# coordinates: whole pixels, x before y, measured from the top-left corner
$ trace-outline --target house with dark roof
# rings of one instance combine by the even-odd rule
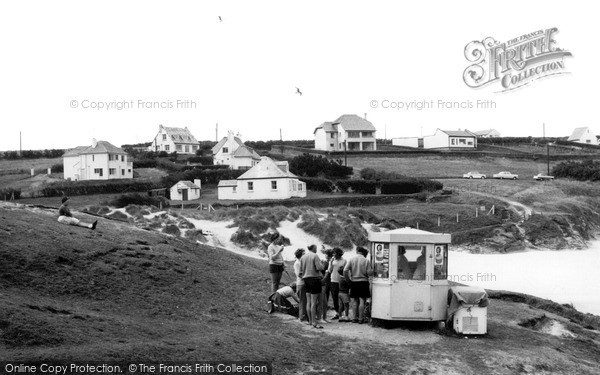
[[[171,187],[170,192],[170,199],[183,201],[194,200],[199,199],[201,195],[201,182],[199,179],[195,179],[193,183],[191,181],[181,180]]]
[[[477,135],[474,133],[467,130],[442,130],[438,128],[433,135],[422,137],[408,137],[392,138],[392,144],[396,146],[430,149],[466,150],[475,150],[477,147]]]
[[[274,161],[267,157],[261,157],[260,162],[247,171],[235,180],[220,180],[218,186],[218,200],[239,200],[286,199],[294,197],[306,197],[306,184],[298,179],[298,177],[289,171],[289,166],[287,161]]]
[[[199,147],[199,143],[195,137],[191,133],[187,127],[182,128],[174,127],[166,127],[162,125],[159,125],[159,130],[148,149],[148,150],[157,152],[164,151],[169,153],[176,152],[179,154],[195,154]]]
[[[341,116],[333,122],[325,122],[315,128],[313,133],[315,138],[315,149],[327,151],[372,151],[376,150],[376,129],[371,122],[363,118],[353,114],[346,114]]]
[[[239,136],[234,136],[233,132],[229,131],[227,137],[223,137],[212,149],[213,157],[213,164],[218,165],[227,165],[232,169],[249,169],[260,162],[260,156],[251,148],[243,144],[243,143]]]
[[[579,143],[592,144],[599,145],[598,138],[594,133],[589,127],[579,127],[574,129],[573,134],[572,132],[571,136],[566,140]]]
[[[129,161],[129,156],[126,152],[106,141],[97,141],[93,139],[91,146],[79,146],[66,152],[63,155],[64,178],[72,180],[101,180],[133,178],[133,171],[132,162]]]

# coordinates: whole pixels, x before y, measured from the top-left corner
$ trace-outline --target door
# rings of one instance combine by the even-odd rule
[[[188,199],[188,189],[182,189],[182,199],[183,201],[187,201]]]

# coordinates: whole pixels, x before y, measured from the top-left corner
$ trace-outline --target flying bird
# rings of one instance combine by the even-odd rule
[[[219,21],[222,22],[223,21],[221,17],[222,16],[218,16]]]
[[[302,96],[302,93],[298,87],[296,87],[296,94],[300,94],[298,95]]]

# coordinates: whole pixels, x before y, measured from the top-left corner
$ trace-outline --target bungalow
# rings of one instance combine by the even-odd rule
[[[271,199],[286,199],[294,197],[306,197],[306,184],[298,180],[297,176],[289,171],[289,166],[287,161],[274,161],[267,157],[261,157],[260,162],[247,171],[235,180],[220,180],[218,186],[218,200],[248,200]]]
[[[199,148],[199,143],[196,139],[186,127],[182,128],[172,127],[164,127],[163,125],[159,125],[159,130],[148,149],[148,151],[152,151],[157,152],[164,151],[169,153],[174,152],[181,154],[196,154],[196,152]]]
[[[223,137],[212,149],[214,165],[227,165],[232,169],[248,169],[259,163],[261,159],[259,155],[251,148],[243,144],[242,140],[238,136],[234,136],[230,130],[227,137]]]
[[[476,137],[485,138],[489,138],[500,137],[501,135],[501,133],[494,129],[487,129],[485,130],[475,131],[474,133],[478,136]]]
[[[201,195],[201,182],[199,179],[195,179],[193,183],[189,181],[182,180],[173,185],[170,190],[170,200],[179,200],[183,201],[199,199]]]
[[[333,122],[325,122],[315,128],[313,133],[315,138],[315,149],[327,151],[372,151],[376,150],[376,129],[371,122],[356,115],[350,114],[346,114],[341,116]]]
[[[578,127],[580,128],[575,128],[572,134],[567,140],[573,142],[589,144],[594,144],[599,145],[597,136],[593,133],[589,127]]]
[[[454,131],[437,129],[433,135],[422,137],[412,137],[392,138],[392,145],[428,149],[454,149],[473,150],[477,148],[477,135],[474,133],[467,130],[460,130]]]
[[[79,146],[66,152],[63,157],[64,178],[72,180],[100,180],[133,178],[133,171],[132,162],[128,161],[129,156],[126,152],[106,141],[96,141],[94,138],[91,146]]]

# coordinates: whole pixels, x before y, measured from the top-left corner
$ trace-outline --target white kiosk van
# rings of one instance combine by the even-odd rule
[[[451,234],[440,234],[409,228],[402,228],[388,231],[367,233],[371,248],[370,252],[373,271],[371,313],[372,318],[387,320],[428,321],[445,321],[447,312],[447,300],[449,285],[447,278],[448,256],[448,245],[451,241]]]

